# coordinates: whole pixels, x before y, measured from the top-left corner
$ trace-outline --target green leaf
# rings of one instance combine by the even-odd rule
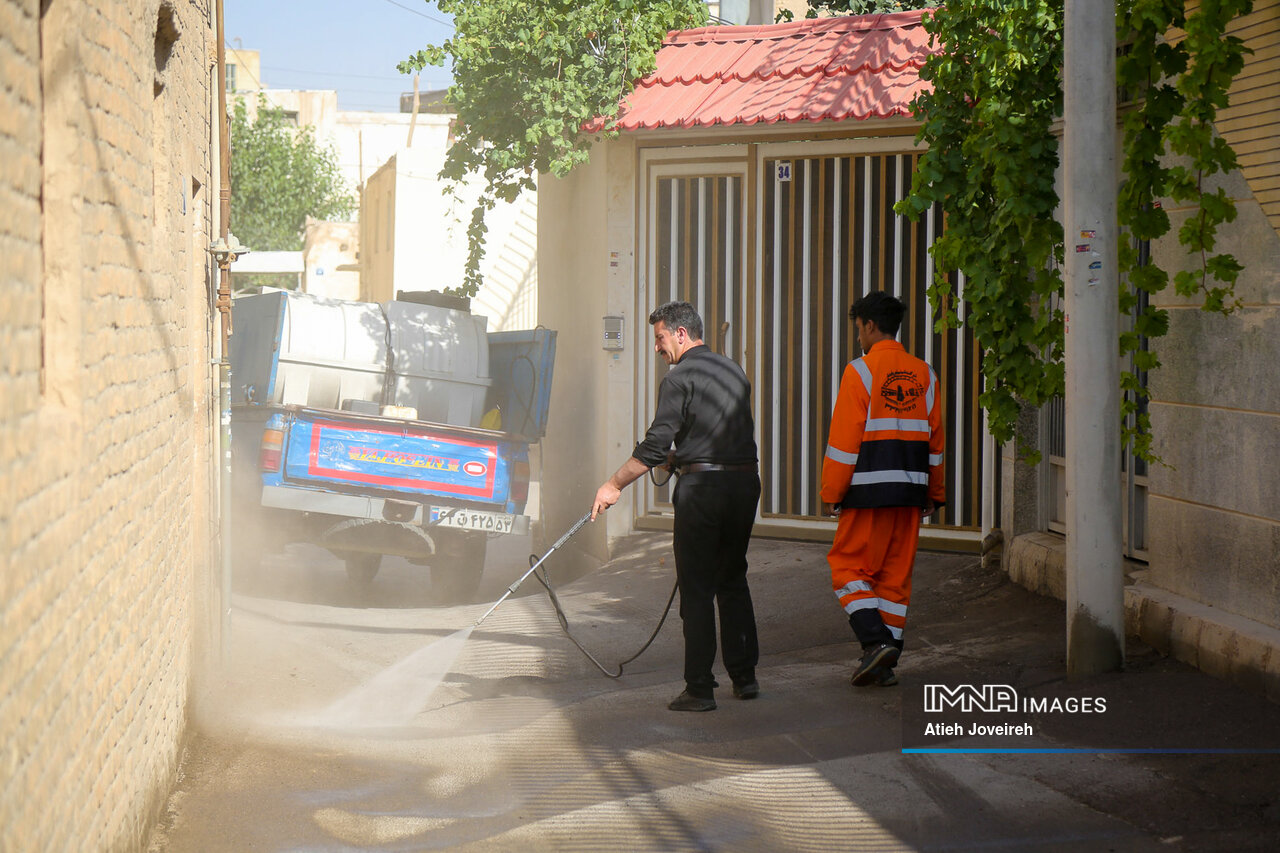
[[[540,171],[562,176],[587,160],[593,137],[581,131],[586,120],[616,115],[618,103],[635,82],[653,69],[655,53],[669,30],[698,26],[706,21],[707,6],[696,0],[439,0],[438,9],[453,16],[455,33],[446,43],[419,51],[400,64],[402,71],[452,61],[454,76],[448,98],[458,114],[454,140],[440,176],[454,182],[476,174],[486,181],[468,232],[468,260],[461,293],[474,296],[480,285],[479,265],[483,255],[483,216],[498,200],[512,201],[522,189],[532,187],[531,174]],[[610,137],[617,132],[607,122],[600,135]]]
[[[253,118],[243,98],[237,102],[232,110],[230,139],[232,202],[230,226],[240,240],[252,249],[260,251],[276,250],[295,251],[302,248],[305,221],[308,216],[324,220],[349,218],[355,211],[356,201],[343,182],[336,154],[331,148],[318,145],[312,128],[295,128],[281,109],[270,107],[262,95],[258,95]]]
[[[947,52],[930,58],[919,75],[935,88],[914,100],[914,114],[922,123],[916,139],[926,144],[908,195],[894,210],[914,219],[937,203],[946,215],[947,229],[930,250],[939,269],[965,272],[967,321],[980,345],[987,390],[979,397],[994,435],[1004,441],[1013,435],[1020,399],[1036,406],[1062,392],[1062,315],[1036,308],[1061,291],[1062,229],[1054,219],[1058,201],[1054,189],[1058,142],[1049,129],[1061,113],[1062,0],[959,0],[925,18],[925,29]],[[1231,255],[1206,257],[1216,243],[1218,227],[1237,216],[1233,202],[1223,192],[1203,193],[1204,177],[1236,168],[1234,152],[1213,131],[1212,118],[1225,101],[1231,79],[1242,66],[1243,45],[1223,35],[1231,19],[1251,7],[1247,0],[1224,0],[1199,4],[1188,18],[1180,0],[1120,0],[1116,28],[1129,48],[1117,61],[1117,79],[1137,101],[1123,119],[1122,168],[1127,179],[1119,194],[1119,221],[1135,241],[1155,241],[1170,231],[1171,221],[1160,202],[1169,199],[1193,207],[1178,233],[1180,244],[1199,255],[1199,268],[1180,271],[1173,280],[1181,296],[1203,296],[1205,309],[1228,311],[1236,304],[1231,289],[1240,271]],[[1160,363],[1147,343],[1168,333],[1167,313],[1139,301],[1140,293],[1157,294],[1169,285],[1169,273],[1127,246],[1120,255],[1127,286],[1116,306],[1127,314],[1144,305],[1118,343],[1142,372]],[[1137,415],[1125,434],[1139,454],[1153,461],[1148,419]],[[951,292],[941,277],[928,291],[936,312]],[[1135,396],[1145,393],[1136,375],[1123,380]],[[1189,31],[1186,39],[1168,39],[1176,27]],[[1169,154],[1183,158],[1168,168]]]

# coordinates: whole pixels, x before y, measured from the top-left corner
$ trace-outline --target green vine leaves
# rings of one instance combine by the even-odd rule
[[[1012,438],[1021,399],[1037,406],[1062,393],[1064,378],[1062,355],[1063,317],[1050,298],[1061,292],[1062,228],[1053,217],[1058,201],[1054,186],[1058,144],[1050,125],[1061,112],[1062,1],[960,0],[925,16],[927,32],[947,47],[946,54],[932,57],[920,74],[935,87],[916,101],[916,113],[923,123],[918,137],[930,146],[920,159],[910,194],[896,206],[897,212],[916,219],[937,204],[946,218],[946,228],[930,249],[939,271],[928,292],[939,315],[938,328],[969,324],[981,348],[985,386],[979,398],[997,441]],[[956,271],[963,273],[964,317],[957,310]]]
[[[482,282],[480,270],[486,232],[485,215],[500,202],[512,202],[521,191],[534,189],[537,172],[562,176],[588,159],[592,139],[582,128],[597,117],[605,120],[600,135],[611,136],[619,103],[635,82],[653,70],[655,54],[668,31],[703,25],[708,7],[695,0],[438,0],[438,9],[453,16],[455,34],[441,45],[427,47],[397,65],[401,73],[412,73],[430,65],[452,64],[453,82],[447,98],[457,116],[453,140],[440,175],[456,189],[468,176],[478,176],[485,182],[468,226],[468,259],[459,295],[475,296]]]
[[[336,153],[332,147],[317,142],[313,127],[298,128],[287,119],[283,110],[270,106],[263,95],[259,94],[252,117],[244,97],[235,102],[231,117],[231,177],[236,191],[232,196],[232,218],[237,236],[256,251],[303,249],[305,218],[334,219],[350,216],[355,211],[355,201],[343,179]]]
[[[890,13],[911,9],[930,7],[938,5],[937,0],[807,0],[806,19],[832,15]],[[794,11],[785,7],[778,10],[776,21],[794,21]]]
[[[1205,178],[1230,172],[1238,166],[1234,152],[1214,131],[1213,122],[1219,109],[1226,106],[1230,83],[1243,67],[1247,49],[1238,38],[1224,36],[1231,19],[1252,10],[1251,0],[1203,3],[1187,16],[1182,0],[1129,0],[1118,6],[1117,42],[1129,46],[1117,59],[1117,84],[1136,99],[1134,107],[1123,116],[1123,170],[1125,180],[1119,195],[1119,225],[1130,233],[1134,243],[1120,243],[1121,313],[1134,316],[1132,327],[1121,334],[1120,352],[1131,359],[1132,368],[1121,373],[1123,436],[1139,456],[1150,461],[1160,461],[1151,451],[1150,421],[1140,402],[1146,393],[1144,374],[1161,364],[1147,342],[1168,332],[1168,312],[1151,306],[1146,297],[1167,288],[1169,277],[1163,268],[1140,257],[1136,244],[1164,236],[1172,227],[1163,199],[1191,208],[1177,234],[1179,242],[1198,262],[1174,275],[1175,292],[1184,297],[1202,296],[1204,310],[1227,314],[1235,308],[1234,286],[1242,267],[1230,253],[1213,254],[1219,225],[1235,220],[1236,206],[1222,187],[1206,191]]]
[[[1012,439],[1021,403],[1038,406],[1063,393],[1063,323],[1060,309],[1063,232],[1053,216],[1059,200],[1052,184],[1059,154],[1051,123],[1061,115],[1062,0],[959,0],[925,17],[926,30],[948,50],[928,61],[921,75],[934,83],[934,92],[919,97],[914,107],[923,124],[917,138],[927,143],[909,196],[897,205],[898,212],[916,219],[936,203],[946,216],[946,231],[931,248],[939,271],[929,290],[940,328],[969,324],[983,352],[984,391],[980,397],[992,433],[999,442]],[[1235,155],[1211,124],[1248,52],[1239,39],[1224,36],[1231,19],[1252,9],[1250,0],[1218,0],[1186,14],[1181,0],[1121,0],[1117,7],[1117,42],[1126,46],[1118,59],[1117,83],[1135,102],[1124,114],[1122,182],[1118,199],[1120,224],[1133,241],[1122,241],[1120,312],[1134,320],[1119,340],[1119,351],[1133,366],[1121,378],[1123,435],[1136,454],[1152,462],[1150,423],[1140,402],[1146,393],[1144,376],[1160,364],[1147,342],[1168,333],[1168,316],[1143,297],[1165,289],[1169,273],[1140,254],[1137,246],[1165,235],[1172,228],[1163,200],[1191,207],[1177,239],[1199,262],[1173,277],[1177,294],[1203,297],[1204,310],[1228,312],[1235,308],[1234,284],[1242,266],[1228,253],[1213,254],[1218,227],[1235,219],[1235,205],[1222,189],[1205,190],[1205,178],[1235,169]],[[958,315],[954,290],[957,272],[964,274],[964,318]]]

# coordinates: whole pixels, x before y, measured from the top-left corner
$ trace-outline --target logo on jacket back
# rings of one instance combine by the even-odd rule
[[[889,373],[880,390],[886,406],[895,412],[902,413],[915,408],[918,399],[925,396],[925,390],[913,372],[909,371],[894,371]]]

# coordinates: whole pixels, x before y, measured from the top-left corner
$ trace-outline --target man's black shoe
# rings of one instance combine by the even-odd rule
[[[717,706],[714,698],[705,698],[693,696],[686,690],[668,704],[668,709],[675,711],[701,712],[715,710]]]
[[[732,690],[735,697],[741,700],[748,700],[753,699],[759,696],[760,689],[757,681],[754,680],[740,684],[734,684]]]
[[[878,668],[882,667],[891,668],[897,663],[901,651],[895,646],[886,643],[882,643],[867,650],[851,679],[851,683],[855,686],[865,686],[876,682],[879,678]]]

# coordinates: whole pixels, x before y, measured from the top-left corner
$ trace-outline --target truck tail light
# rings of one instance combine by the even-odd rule
[[[527,460],[517,460],[512,463],[511,472],[511,482],[510,497],[512,501],[518,504],[522,504],[527,500],[529,491],[530,468]]]
[[[283,429],[269,426],[263,432],[260,448],[260,467],[263,472],[275,472],[280,470],[282,457]]]

